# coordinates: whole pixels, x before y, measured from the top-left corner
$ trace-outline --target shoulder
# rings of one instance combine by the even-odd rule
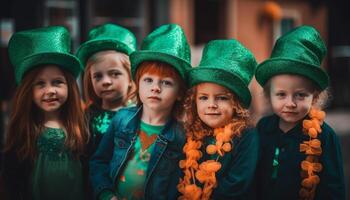
[[[256,126],[257,132],[259,132],[259,134],[264,133],[270,132],[274,130],[278,125],[278,117],[275,115],[268,115],[270,116],[266,116],[259,120]]]
[[[332,128],[325,122],[324,122],[321,127],[322,131],[320,135],[320,139],[324,142],[331,143],[339,143],[339,140],[337,135],[333,128]]]
[[[175,140],[179,142],[179,143],[183,143],[184,144],[186,139],[184,127],[183,122],[176,120],[175,121],[173,124],[173,128],[175,133],[174,136],[175,134]]]
[[[122,121],[126,122],[127,121],[128,121],[135,116],[140,108],[135,106],[131,106],[133,107],[129,107],[121,108],[121,109],[117,111],[112,120],[112,124],[119,123]]]

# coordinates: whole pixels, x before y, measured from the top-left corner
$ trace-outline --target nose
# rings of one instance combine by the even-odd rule
[[[47,87],[45,92],[48,94],[56,94],[56,92],[57,92],[55,87],[51,86],[49,86]]]
[[[112,80],[107,76],[104,76],[102,80],[102,84],[103,86],[107,86],[112,84]]]
[[[218,107],[217,102],[214,100],[209,100],[209,103],[208,108],[213,109],[217,109]]]
[[[156,83],[152,85],[151,91],[156,93],[160,93],[161,91],[161,89],[158,83]]]
[[[287,99],[286,106],[288,107],[292,107],[293,108],[297,106],[297,105],[294,98],[292,97],[288,97]]]

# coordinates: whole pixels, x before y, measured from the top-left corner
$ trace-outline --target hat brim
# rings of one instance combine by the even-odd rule
[[[29,70],[35,67],[42,65],[46,65],[50,64],[59,66],[71,73],[76,79],[82,70],[82,66],[80,62],[75,56],[68,54],[64,53],[52,52],[48,52],[46,53],[41,53],[26,57],[23,60],[17,69],[20,69],[21,71],[16,72],[16,81],[18,85],[21,81],[25,73]]]
[[[319,86],[322,91],[327,88],[329,84],[329,78],[326,72],[318,66],[316,66],[306,63],[290,59],[278,58],[273,58],[267,60],[260,64],[258,66],[256,70],[255,77],[258,83],[263,87],[269,79],[274,76],[280,74],[294,74],[303,76],[311,80]]]
[[[135,78],[136,72],[138,67],[142,62],[147,61],[160,61],[168,64],[174,67],[178,72],[185,82],[187,79],[187,71],[191,69],[191,64],[184,60],[175,56],[168,54],[159,52],[151,51],[144,51],[140,50],[142,51],[137,51],[133,52],[130,56],[132,77]]]
[[[224,70],[219,69],[211,67],[201,66],[199,67],[193,68],[189,73],[189,81],[190,87],[192,87],[198,84],[206,82],[210,82],[213,83],[218,84],[225,87],[233,92],[243,104],[244,107],[247,108],[250,106],[251,100],[251,94],[248,87],[244,82],[242,79],[235,75]],[[229,80],[231,81],[226,81]]]
[[[126,54],[129,55],[131,54],[133,50],[131,49],[125,44],[116,40],[111,39],[108,39],[104,40],[94,40],[88,41],[82,44],[78,49],[76,54],[84,66],[84,68],[89,57],[96,53],[100,51],[111,50],[115,50]]]

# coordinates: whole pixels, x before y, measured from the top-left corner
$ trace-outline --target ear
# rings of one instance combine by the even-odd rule
[[[313,94],[312,105],[314,105],[318,102],[319,98],[319,93],[316,92]]]

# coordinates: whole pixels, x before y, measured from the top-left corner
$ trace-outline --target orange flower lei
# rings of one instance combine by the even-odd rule
[[[178,190],[182,195],[177,199],[182,200],[202,200],[209,199],[213,190],[217,185],[216,172],[220,170],[221,166],[221,162],[218,162],[219,158],[224,156],[225,152],[231,151],[232,147],[231,141],[234,136],[233,128],[233,124],[231,123],[222,128],[218,128],[214,129],[214,135],[216,140],[216,144],[211,144],[206,147],[206,152],[211,155],[216,154],[217,152],[218,156],[216,160],[208,160],[199,164],[198,165],[198,160],[202,157],[202,153],[200,149],[202,145],[202,141],[196,140],[189,136],[183,150],[186,155],[186,160],[181,160],[179,164],[181,169],[183,169],[185,175],[180,181],[177,187]],[[196,181],[197,179],[202,185],[203,183],[203,188],[197,186]]]
[[[322,170],[322,166],[319,162],[319,157],[322,152],[321,143],[319,139],[317,139],[318,134],[322,132],[321,126],[325,117],[325,112],[323,111],[312,108],[308,115],[311,118],[303,120],[303,132],[310,137],[309,141],[304,141],[300,146],[300,152],[304,152],[307,156],[305,160],[301,162],[302,176],[302,186],[299,192],[300,198],[303,200],[309,200],[314,199],[316,188],[320,181],[320,179],[316,172],[320,172]]]

